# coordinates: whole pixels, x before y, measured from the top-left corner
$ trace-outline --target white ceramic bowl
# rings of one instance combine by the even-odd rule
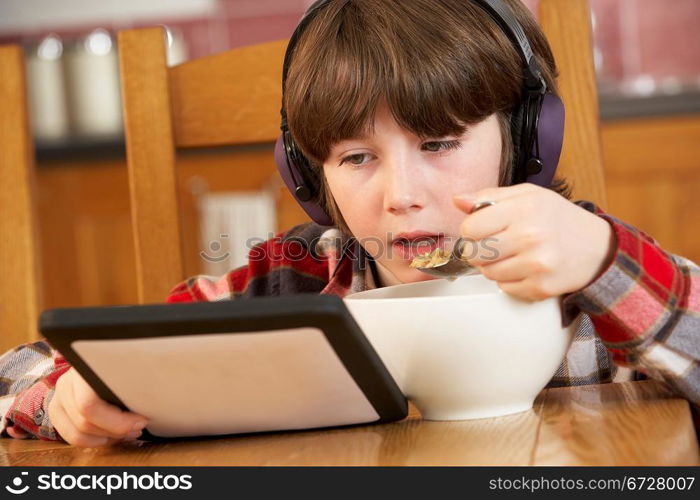
[[[346,296],[345,303],[405,395],[414,402],[424,418],[432,420],[458,420],[499,416],[531,409],[535,398],[552,377],[567,352],[578,322],[567,328],[561,327],[561,314],[557,298],[532,303],[517,299],[501,291],[496,284],[480,275],[461,277],[455,281],[433,280],[366,291]]]

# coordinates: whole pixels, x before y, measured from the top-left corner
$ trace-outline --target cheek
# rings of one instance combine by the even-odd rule
[[[336,205],[342,212],[347,203],[347,199],[350,198],[350,193],[342,179],[337,175],[329,174],[329,169],[324,166],[324,174],[329,192],[329,196],[334,200]]]
[[[459,162],[453,166],[452,175],[448,176],[442,181],[443,193],[460,194],[465,194],[474,192],[483,189],[497,187],[499,183],[501,156],[501,148],[500,143],[492,144],[487,147],[481,147],[467,156],[463,157],[461,162]]]
[[[338,207],[343,211],[349,206],[351,206],[351,200],[353,199],[353,195],[352,191],[349,186],[344,183],[335,182],[329,181],[328,186],[329,184],[330,195],[335,202]]]
[[[451,175],[444,178],[438,191],[442,193],[440,204],[440,211],[444,214],[446,229],[457,232],[465,216],[464,212],[455,206],[452,198],[456,195],[471,194],[483,189],[498,187],[499,183],[502,148],[499,122],[494,117],[494,121],[490,123],[486,130],[481,130],[472,147],[465,148],[457,162],[452,167]]]
[[[354,234],[376,218],[367,216],[372,212],[376,210],[372,202],[372,196],[369,194],[371,190],[371,186],[364,186],[358,187],[357,179],[349,179],[340,172],[334,171],[329,172],[330,169],[324,166],[324,173],[328,187],[337,208],[351,231]],[[357,196],[360,189],[362,192],[362,197]]]
[[[501,166],[502,146],[502,138],[498,118],[493,114],[484,125],[480,139],[478,142],[479,146],[475,154],[476,160],[472,180],[476,190],[492,187],[497,187],[499,182]]]

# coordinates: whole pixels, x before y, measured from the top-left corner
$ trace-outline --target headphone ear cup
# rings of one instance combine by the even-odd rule
[[[538,157],[542,165],[542,170],[533,175],[528,176],[527,181],[544,187],[551,186],[559,162],[563,144],[565,125],[565,110],[563,102],[557,95],[547,92],[543,97],[541,107],[536,122],[536,129],[532,132],[537,134],[536,139]]]
[[[315,223],[325,226],[330,226],[334,224],[331,218],[324,209],[319,202],[319,183],[309,182],[308,177],[304,175],[304,169],[310,172],[308,160],[300,153],[288,131],[279,136],[275,144],[274,152],[275,162],[279,173],[288,189],[294,198]]]
[[[511,128],[514,150],[514,163],[512,179],[513,184],[528,182],[545,187],[550,187],[558,165],[563,144],[565,120],[565,112],[563,103],[557,95],[548,92],[542,97],[539,111],[531,108],[523,102],[511,116]],[[525,113],[532,113],[533,117],[529,121],[529,129],[525,130]],[[530,166],[537,166],[533,173],[528,171]],[[532,144],[535,152],[527,144]]]

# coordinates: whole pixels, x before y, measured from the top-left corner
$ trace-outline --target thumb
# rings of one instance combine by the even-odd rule
[[[470,194],[465,194],[461,195],[457,195],[453,196],[453,202],[459,209],[468,214],[470,214],[478,201],[476,197]]]

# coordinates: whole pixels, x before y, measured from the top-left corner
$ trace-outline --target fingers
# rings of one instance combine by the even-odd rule
[[[480,240],[489,237],[506,230],[510,223],[510,212],[511,208],[506,201],[504,201],[467,215],[462,222],[459,230],[462,237],[474,240]]]
[[[512,257],[516,255],[520,246],[518,240],[514,238],[510,235],[510,231],[507,230],[477,241],[467,239],[461,256],[474,266],[488,266]]]
[[[504,231],[523,217],[527,219],[532,215],[533,195],[544,189],[525,182],[514,186],[484,189],[476,192],[454,197],[453,201],[456,206],[468,214],[463,221],[460,227],[460,236],[476,240],[483,239]],[[494,201],[495,205],[490,206],[472,213],[471,211],[478,202]]]
[[[8,435],[14,439],[28,439],[32,435],[16,426],[11,427],[6,427],[5,431],[6,431]]]
[[[49,404],[49,412],[52,423],[62,438],[72,445],[84,447],[92,447],[110,444],[122,439],[137,438],[146,423],[145,417],[129,412],[123,412],[118,408],[102,400],[72,368],[58,379],[54,396]]]
[[[504,187],[487,188],[470,193],[464,193],[454,197],[454,203],[468,215],[478,202],[491,201],[499,203],[513,197],[522,195],[530,192],[536,187],[528,183],[523,183],[515,185]]]
[[[548,232],[534,225],[524,227],[514,224],[503,231],[478,240],[467,238],[463,256],[471,264],[475,266],[490,265],[520,254],[524,255],[537,256],[544,258],[547,254],[540,249],[548,236]],[[532,271],[540,270],[542,266],[528,265]],[[531,258],[530,260],[538,261],[542,258]]]
[[[522,259],[515,257],[493,263],[479,266],[479,269],[486,278],[500,283],[505,282],[520,281],[527,278],[529,272],[524,264],[523,266]]]
[[[64,409],[73,424],[80,432],[96,436],[109,437],[117,439],[122,439],[130,433],[134,424],[129,419],[125,418],[128,414],[104,401],[78,376],[67,388],[66,397],[62,400]],[[81,380],[85,385],[80,384]]]
[[[147,423],[145,418],[132,412],[123,411],[119,408],[104,401],[97,395],[82,377],[76,373],[73,388],[73,396],[72,401],[75,405],[74,410],[89,423],[93,426],[116,436],[124,436],[132,432],[143,429]]]
[[[485,189],[454,198],[454,204],[466,213],[458,232],[470,244],[464,249],[471,252],[466,257],[470,264],[477,266],[486,278],[496,281],[503,291],[527,300],[539,300],[580,289],[597,276],[608,261],[612,246],[609,227],[596,223],[599,219],[550,190],[525,183],[509,187]],[[470,213],[477,202],[494,201],[495,205]]]
[[[97,447],[106,445],[110,443],[110,439],[105,436],[94,435],[82,432],[75,426],[70,418],[59,402],[54,398],[50,404],[51,421],[53,425],[64,440],[70,444],[81,447]]]
[[[499,288],[504,292],[524,300],[533,302],[543,300],[558,295],[558,293],[549,291],[539,283],[539,285],[534,283],[529,279],[525,279],[520,281],[502,282],[498,283]]]
[[[492,264],[480,266],[479,269],[484,277],[496,282],[500,289],[504,292],[524,300],[537,301],[557,296],[563,293],[556,279],[547,273],[542,271],[542,263],[536,259],[518,255]]]

